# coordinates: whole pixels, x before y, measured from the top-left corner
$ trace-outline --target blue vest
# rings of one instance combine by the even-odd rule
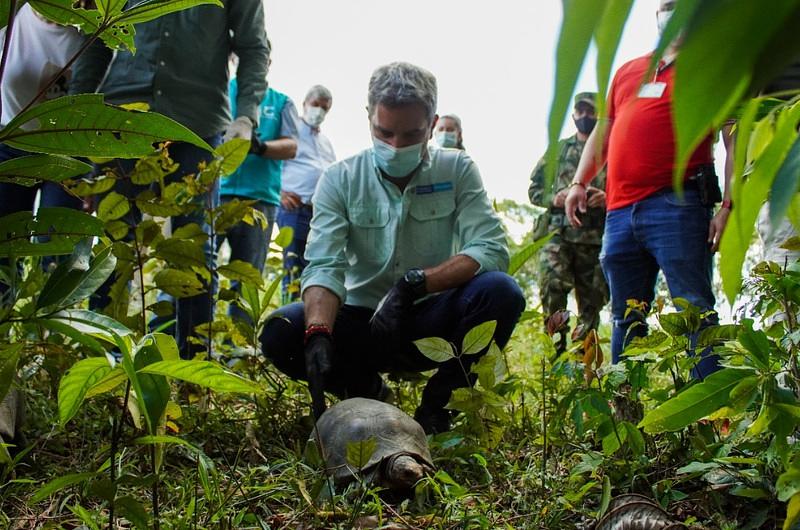
[[[262,201],[268,204],[276,205],[280,204],[280,196],[282,161],[268,159],[249,153],[241,166],[232,175],[221,178],[220,189],[220,195],[234,195]],[[279,138],[282,123],[281,115],[287,99],[286,95],[269,88],[259,105],[259,124],[256,130],[256,135],[262,142]],[[230,81],[230,97],[232,114],[236,116],[237,83],[235,78]]]

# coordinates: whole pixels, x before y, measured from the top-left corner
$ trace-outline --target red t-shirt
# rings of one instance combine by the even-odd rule
[[[607,210],[622,208],[639,201],[658,191],[672,186],[676,147],[672,113],[672,92],[675,68],[672,64],[655,72],[647,81],[667,84],[660,97],[639,97],[639,91],[652,59],[649,54],[624,64],[616,73],[609,93],[608,114],[612,122],[608,144],[607,163]],[[691,157],[687,167],[687,174],[693,174],[697,166],[713,163],[713,138],[710,134],[700,145]]]

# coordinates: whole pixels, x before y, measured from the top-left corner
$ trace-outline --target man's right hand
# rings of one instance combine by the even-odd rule
[[[304,357],[308,382],[312,400],[312,406],[315,419],[319,418],[326,409],[324,394],[325,383],[333,367],[333,356],[334,350],[332,337],[330,333],[318,332],[308,337],[304,350]]]
[[[565,201],[565,211],[570,224],[575,227],[581,227],[581,222],[577,216],[577,210],[584,214],[587,210],[587,193],[586,188],[582,185],[574,185],[570,187],[569,192]]]
[[[293,210],[303,205],[302,200],[300,196],[293,192],[281,191],[280,196],[280,203],[284,210]]]

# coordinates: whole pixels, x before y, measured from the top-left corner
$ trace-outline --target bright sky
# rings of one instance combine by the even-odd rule
[[[455,113],[462,117],[466,150],[479,165],[489,196],[526,202],[529,173],[546,148],[547,118],[552,98],[556,44],[562,13],[561,0],[500,0],[490,3],[466,0],[265,0],[267,28],[273,47],[270,86],[291,96],[299,106],[309,86],[325,84],[334,94],[334,106],[322,128],[334,144],[338,158],[345,158],[371,145],[365,106],[368,80],[375,67],[397,60],[407,61],[429,69],[437,77],[439,89],[439,113]],[[636,0],[614,66],[648,52],[654,47],[657,37],[655,15],[657,0]],[[596,90],[594,56],[590,55],[576,91]],[[574,127],[569,119],[564,132],[571,135]]]

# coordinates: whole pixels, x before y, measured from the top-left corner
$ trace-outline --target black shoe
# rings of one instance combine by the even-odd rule
[[[451,412],[445,409],[427,408],[421,406],[415,411],[414,418],[422,427],[425,433],[429,435],[437,434],[449,431],[451,428]]]

